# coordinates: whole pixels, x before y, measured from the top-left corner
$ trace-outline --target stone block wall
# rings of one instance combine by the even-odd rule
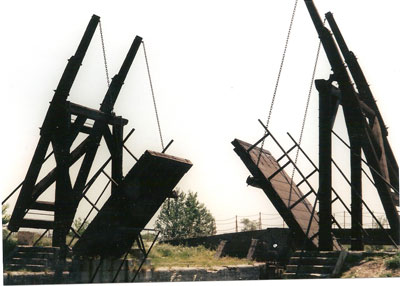
[[[165,240],[161,243],[168,243],[172,245],[198,246],[201,245],[209,249],[216,250],[221,241],[226,240],[227,243],[223,253],[233,257],[246,258],[253,238],[258,240],[258,244],[255,255],[255,259],[259,261],[277,261],[284,263],[289,257],[294,246],[293,236],[288,228],[270,228],[264,230],[241,232],[224,234],[211,236],[182,239],[170,240]]]

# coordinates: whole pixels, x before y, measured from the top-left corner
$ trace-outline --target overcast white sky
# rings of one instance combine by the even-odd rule
[[[23,180],[39,138],[39,128],[69,56],[73,55],[92,14],[100,15],[102,23],[110,75],[117,73],[135,35],[142,36],[146,44],[165,142],[175,139],[168,153],[191,160],[195,164],[179,184],[180,189],[194,191],[218,220],[241,216],[276,213],[262,190],[247,187],[245,181],[249,173],[229,143],[236,137],[252,143],[262,137],[263,131],[256,119],[266,120],[293,8],[294,1],[183,1],[3,1],[0,13],[1,40],[0,51],[0,73],[3,108],[1,113],[2,129],[0,172],[2,176],[0,187],[2,199]],[[400,49],[398,12],[400,5],[396,0],[369,1],[351,0],[321,1],[316,0],[316,4],[321,14],[332,11],[350,49],[358,56],[389,130],[389,137],[393,150],[397,153],[400,139],[396,126],[398,119],[398,81],[400,77]],[[318,43],[317,35],[303,1],[299,2],[285,64],[269,128],[286,149],[291,146],[286,131],[298,139]],[[160,151],[160,145],[143,53],[140,49],[116,103],[115,112],[130,120],[126,130],[133,127],[137,130],[126,145],[139,157],[146,149]],[[107,89],[99,34],[97,30],[71,92],[68,100],[97,109]],[[318,107],[317,94],[314,88],[312,95],[303,144],[310,156],[317,162],[317,123]],[[366,187],[365,196],[377,213],[382,212],[376,192]],[[322,51],[316,78],[328,78],[330,69]],[[346,170],[347,159],[345,151],[336,141],[334,149]],[[100,166],[109,155],[103,143],[95,166]],[[335,174],[335,180],[345,200],[349,202],[349,193]],[[343,120],[339,114],[335,129],[346,138]],[[279,221],[263,215],[263,224],[276,225]],[[125,173],[134,163],[125,152]],[[89,196],[94,199],[102,187],[102,179]],[[82,203],[78,216],[83,217],[88,206]],[[342,208],[335,205],[334,212],[342,212]],[[15,203],[15,195],[10,201],[11,206]],[[274,149],[266,143],[266,149]]]

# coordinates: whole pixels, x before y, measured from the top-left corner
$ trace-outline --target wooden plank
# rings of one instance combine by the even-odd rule
[[[34,220],[32,219],[24,219],[20,221],[19,226],[20,227],[27,228],[46,229],[53,229],[54,223],[53,221]]]
[[[259,239],[251,239],[251,241],[247,256],[246,255],[246,259],[251,260],[253,260],[255,257],[256,250],[258,243]]]
[[[215,259],[218,259],[224,256],[224,253],[226,249],[226,246],[228,242],[227,240],[221,240],[217,248],[216,252],[214,256]]]
[[[146,151],[125,177],[114,193],[112,193],[110,197],[84,233],[81,238],[75,245],[73,249],[75,254],[86,256],[100,255],[104,257],[118,257],[122,255],[129,249],[139,233],[147,224],[157,211],[166,198],[171,195],[173,189],[186,172],[191,168],[192,164],[189,160],[183,159],[160,153],[151,151]]]
[[[38,201],[37,201],[29,208],[32,209],[46,211],[54,211],[54,202]]]

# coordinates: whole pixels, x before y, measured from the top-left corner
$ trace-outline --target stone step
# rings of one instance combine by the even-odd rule
[[[7,264],[6,266],[5,264],[5,269],[11,271],[19,271],[24,270],[34,272],[40,272],[44,271],[48,269],[46,266],[41,265],[27,264],[23,265],[17,264]]]
[[[45,260],[45,259],[37,261],[36,260],[28,261],[22,259],[22,260],[18,258],[14,258],[4,265],[6,269],[11,270],[19,270],[23,269],[30,270],[33,268],[37,270],[31,270],[35,272],[47,270],[54,270],[56,266],[56,264],[51,260]],[[67,259],[65,263],[65,269],[70,269],[72,266],[72,261],[71,259]]]
[[[315,279],[330,278],[330,275],[328,274],[307,273],[300,273],[296,275],[296,273],[284,273],[283,275],[283,279]]]
[[[294,265],[299,265],[297,264],[306,265],[335,265],[337,261],[337,258],[335,257],[291,257],[289,263],[289,264]]]
[[[294,257],[333,257],[339,257],[340,253],[339,251],[297,251],[291,256]]]
[[[54,247],[30,246],[17,246],[17,251],[20,252],[31,252],[48,253],[54,253],[60,248]]]
[[[28,265],[42,265],[47,267],[48,266],[51,264],[51,260],[43,258],[30,258],[22,257],[24,258],[18,257],[14,257],[10,260],[9,264]]]
[[[35,258],[40,259],[47,259],[51,260],[55,258],[55,254],[54,253],[42,252],[34,253],[36,252],[16,252],[14,255],[14,257],[19,258],[24,258],[31,259]]]
[[[329,274],[333,272],[334,266],[320,265],[287,265],[286,268],[286,272],[289,273],[296,273],[296,272],[308,274],[306,273],[326,274]]]

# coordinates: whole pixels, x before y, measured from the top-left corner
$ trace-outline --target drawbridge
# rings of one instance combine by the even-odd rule
[[[140,36],[135,37],[118,73],[113,77],[99,109],[93,109],[68,101],[69,93],[100,20],[99,16],[93,15],[74,55],[70,58],[58,85],[40,130],[40,138],[24,180],[3,202],[4,203],[19,190],[18,197],[7,228],[12,232],[16,232],[21,228],[45,229],[39,240],[51,229],[53,233],[51,245],[66,250],[77,239],[72,251],[76,256],[96,256],[116,258],[130,251],[135,241],[146,257],[148,253],[145,249],[141,236],[141,232],[149,222],[166,198],[175,196],[173,189],[192,165],[191,161],[165,154],[172,141],[160,152],[147,150],[138,160],[125,144],[135,129],[133,129],[125,136],[123,131],[129,120],[115,114],[114,105],[139,48],[143,42]],[[111,156],[96,172],[92,168],[100,143],[103,139]],[[83,199],[92,207],[79,229],[74,229],[72,225],[79,205]],[[101,175],[107,177],[107,185],[94,203],[86,194]],[[32,210],[50,212],[54,220],[26,219]],[[125,175],[123,168],[123,159],[124,149],[137,161]],[[39,175],[45,162],[53,155],[55,160],[54,168],[39,179]],[[45,201],[39,199],[43,194],[55,189],[55,201]],[[99,200],[111,185],[111,194],[102,207],[98,207]],[[93,211],[97,211],[97,215],[81,235],[80,229],[88,220]],[[69,170],[74,167],[79,169],[75,181],[71,178]],[[68,243],[67,235],[71,232],[75,235]],[[104,169],[111,164],[111,174]],[[78,138],[84,138],[79,144]]]
[[[327,80],[323,79],[315,79],[315,86],[319,94],[319,167],[314,164],[300,146],[291,136],[294,146],[285,150],[267,128],[276,94],[276,87],[266,126],[259,120],[265,131],[264,136],[254,144],[235,139],[232,143],[236,152],[252,175],[247,180],[248,184],[262,189],[298,240],[304,241],[300,247],[307,249],[331,250],[340,248],[332,232],[332,224],[340,229],[344,228],[337,222],[332,214],[332,205],[338,201],[351,216],[351,250],[364,250],[364,238],[372,236],[363,228],[363,210],[367,210],[380,229],[380,236],[387,238],[397,249],[400,242],[399,190],[399,171],[397,162],[389,142],[387,128],[362,70],[353,52],[349,50],[332,14],[327,12],[325,17],[331,29],[326,28],[312,0],[304,0],[324,50],[332,69],[332,73]],[[377,191],[390,228],[385,228],[366,203],[363,197],[363,177],[366,177]],[[333,135],[350,150],[350,178],[344,173],[332,156],[332,139]],[[351,206],[347,206],[333,187],[332,176],[333,167],[337,169],[351,189]],[[339,106],[342,107],[349,140],[349,144],[333,131],[335,121]],[[296,163],[300,151],[314,167],[310,174],[302,174]],[[267,137],[272,139],[282,153],[281,157],[275,159],[270,152],[263,149],[264,143]],[[308,181],[313,174],[318,174],[319,184],[315,191]],[[301,180],[297,184],[292,180],[295,170],[299,175]],[[291,165],[294,169],[291,178],[284,170]],[[292,159],[289,153],[297,149],[296,159]],[[304,193],[299,189],[300,185],[306,186]],[[304,127],[304,118],[300,138],[302,138]],[[287,44],[283,54],[283,60],[286,52]],[[313,76],[314,80],[316,61]]]

